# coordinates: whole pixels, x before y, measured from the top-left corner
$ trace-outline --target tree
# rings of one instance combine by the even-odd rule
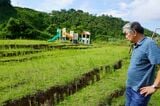
[[[53,24],[49,25],[49,27],[47,27],[46,31],[51,34],[53,35],[56,34],[57,25],[56,24]]]
[[[0,6],[11,6],[11,1],[9,0],[0,0]]]
[[[10,18],[7,24],[4,29],[4,31],[6,34],[6,38],[14,39],[18,38],[27,39],[46,39],[50,37],[49,34],[46,33],[38,30],[33,27],[29,24],[27,23],[23,20],[12,18]]]
[[[13,18],[10,18],[4,30],[8,33],[7,34],[8,37],[13,39],[21,37],[20,38],[22,37],[23,39],[25,31],[28,27],[29,28],[27,24],[23,21]]]

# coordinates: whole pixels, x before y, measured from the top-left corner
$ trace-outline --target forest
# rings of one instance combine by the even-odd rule
[[[102,41],[100,40],[106,41],[111,40],[122,39],[124,38],[124,34],[122,32],[122,26],[128,21],[125,21],[120,18],[114,17],[110,15],[103,15],[99,16],[96,14],[91,14],[87,12],[85,12],[81,10],[76,10],[72,8],[68,10],[64,9],[59,10],[61,11],[54,10],[53,9],[51,13],[47,13],[33,10],[28,8],[14,7],[11,5],[11,1],[9,0],[1,0],[0,3],[0,39],[31,39],[46,40],[55,35],[56,33],[56,29],[59,28],[65,28],[69,31],[70,29],[79,34],[83,31],[88,31],[92,34],[91,39],[93,40],[97,40]],[[146,29],[145,28],[145,33],[149,36],[151,36],[152,32]]]

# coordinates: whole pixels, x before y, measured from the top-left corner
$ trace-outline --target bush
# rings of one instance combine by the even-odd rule
[[[3,30],[3,34],[2,32],[1,37],[2,38],[6,37],[4,38],[15,39],[19,38],[18,39],[20,38],[23,39],[44,39],[42,40],[47,39],[50,37],[49,34],[42,32],[36,29],[31,25],[22,20],[19,20],[14,18],[10,18],[7,24]]]
[[[2,31],[0,31],[0,39],[6,39],[6,33]]]

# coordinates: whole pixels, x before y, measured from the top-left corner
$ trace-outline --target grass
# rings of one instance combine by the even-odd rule
[[[19,39],[15,40],[0,40],[0,45],[4,45],[17,44],[15,45],[23,44],[27,44],[25,45],[32,44],[50,44],[46,41],[38,40],[24,40]]]
[[[127,53],[126,54],[127,47],[122,47],[120,51],[119,48],[121,47],[115,46],[109,47],[105,46],[107,47],[89,49],[81,50],[60,50],[50,51],[45,54],[51,54],[40,58],[31,60],[24,62],[10,62],[6,64],[5,63],[0,65],[0,70],[2,70],[0,74],[1,77],[0,82],[1,83],[0,88],[0,104],[7,100],[12,100],[17,99],[29,94],[33,94],[40,90],[47,90],[49,87],[59,85],[65,84],[73,80],[74,78],[79,77],[84,73],[95,67],[106,64],[111,64],[115,61],[117,60],[125,57]]]
[[[22,62],[11,62],[5,63],[1,62],[0,67],[1,72],[0,73],[0,105],[2,105],[4,101],[18,99],[24,96],[28,95],[33,94],[40,90],[46,90],[52,86],[67,84],[75,78],[80,77],[82,74],[87,72],[94,67],[98,67],[98,66],[111,64],[115,61],[128,56],[128,52],[129,48],[125,46],[119,46],[120,42],[116,43],[117,46],[113,46],[112,42],[108,43],[104,42],[104,43],[93,45],[98,48],[82,49],[67,49],[63,50],[63,49],[59,50],[57,49],[53,51],[48,51],[35,54],[29,54],[22,56],[7,57],[3,57],[4,60],[15,59],[21,59],[25,58],[29,60]],[[86,106],[90,105],[95,106],[100,103],[105,101],[106,96],[111,93],[118,87],[124,85],[125,81],[126,72],[128,63],[126,63],[122,70],[115,73],[111,73],[107,75],[100,81],[92,85],[85,88],[75,94],[71,96],[66,98],[65,101],[58,105],[65,106],[73,106],[77,105],[82,106]],[[50,43],[43,41],[13,40],[0,40],[0,45],[6,45],[13,44],[17,45],[28,44],[34,45],[41,44],[58,45],[63,43],[58,42],[60,41]],[[160,96],[158,90],[152,97],[149,106],[159,106],[159,100]],[[113,99],[112,105],[115,106],[123,105],[125,101],[125,97],[124,96]],[[0,51],[10,52],[11,51],[19,51],[17,50],[23,51],[31,49],[29,48],[21,48],[17,49],[4,49]],[[36,56],[36,59],[32,58]]]
[[[105,99],[110,97],[108,96],[115,90],[116,90],[121,87],[124,86],[126,78],[126,69],[128,65],[128,63],[129,62],[125,61],[123,67],[117,71],[116,72],[108,73],[104,75],[102,75],[103,77],[100,81],[95,83],[95,84],[88,86],[80,91],[76,93],[71,96],[67,97],[66,98],[64,101],[57,105],[58,106],[98,106],[100,104],[105,104],[103,103],[108,101]],[[113,106],[117,106],[120,104],[115,104],[117,105],[113,105]],[[106,104],[106,106],[108,106],[107,103]]]

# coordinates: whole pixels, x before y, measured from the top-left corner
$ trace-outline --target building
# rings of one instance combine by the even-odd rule
[[[84,44],[90,44],[90,36],[91,36],[90,32],[86,31],[83,31],[80,36],[79,39],[80,37],[80,42]]]

